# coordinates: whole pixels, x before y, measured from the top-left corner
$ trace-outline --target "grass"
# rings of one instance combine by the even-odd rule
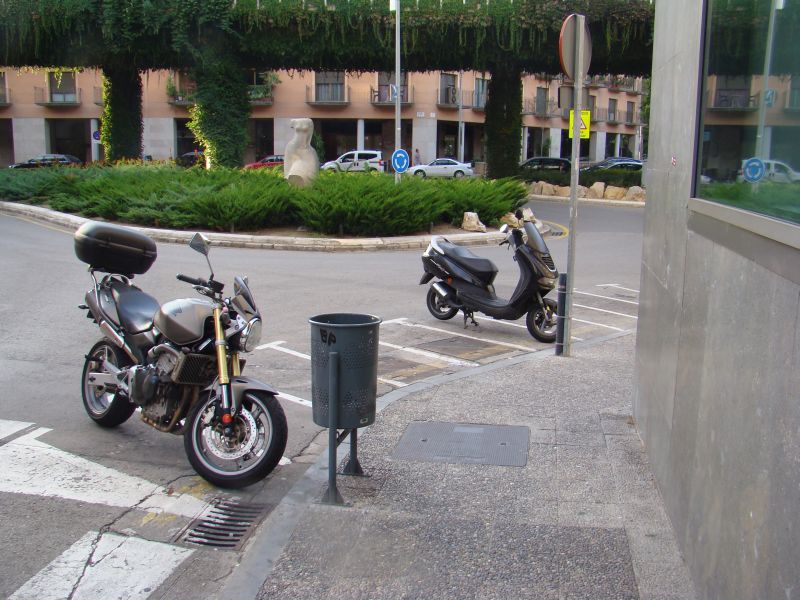
[[[56,210],[89,217],[156,227],[226,231],[253,231],[266,228],[303,225],[319,233],[341,233],[363,236],[403,235],[426,230],[431,223],[460,222],[464,211],[474,211],[488,224],[496,223],[503,214],[512,211],[523,203],[526,195],[525,187],[519,181],[470,179],[448,180],[427,180],[406,177],[396,186],[393,176],[379,173],[363,174],[321,173],[310,189],[293,188],[283,178],[280,170],[262,169],[258,170],[182,168],[169,164],[130,163],[113,166],[95,165],[83,168],[0,169],[0,199],[48,206]]]
[[[742,209],[782,219],[800,225],[800,184],[778,183],[762,183],[757,186],[743,182],[741,183],[717,183],[701,185],[698,191],[699,197]]]

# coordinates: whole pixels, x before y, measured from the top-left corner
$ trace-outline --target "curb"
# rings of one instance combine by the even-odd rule
[[[267,236],[203,232],[216,246],[261,249],[334,252],[343,251],[403,250],[414,249],[425,249],[430,241],[432,235],[377,238],[309,238],[278,236]],[[73,231],[91,219],[59,212],[41,207],[4,201],[0,201],[0,213],[25,218],[44,223],[49,223]],[[195,231],[180,231],[131,226],[127,226],[147,235],[157,242],[188,244]],[[449,240],[463,246],[478,246],[496,244],[506,238],[499,232],[488,233],[471,233],[451,234],[447,236]]]
[[[646,202],[618,200],[579,198],[579,202],[583,204],[609,206],[626,207],[645,208]],[[530,194],[525,198],[529,201],[533,200],[537,201],[541,201],[561,203],[570,203],[570,197],[549,196]]]

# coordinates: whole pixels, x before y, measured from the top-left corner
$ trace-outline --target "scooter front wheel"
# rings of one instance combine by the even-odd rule
[[[545,343],[550,343],[554,342],[556,338],[557,318],[557,303],[551,299],[544,299],[544,306],[540,305],[535,307],[528,312],[526,320],[526,325],[529,332],[535,339]]]
[[[448,305],[442,301],[442,300],[432,287],[429,287],[426,299],[427,306],[430,313],[436,318],[440,320],[448,320],[452,318],[457,314],[459,309]]]

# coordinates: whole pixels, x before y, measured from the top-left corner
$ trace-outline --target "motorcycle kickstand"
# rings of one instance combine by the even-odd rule
[[[468,319],[477,329],[480,325],[475,320],[473,311],[469,311],[463,310],[464,318],[464,329],[468,329]]]

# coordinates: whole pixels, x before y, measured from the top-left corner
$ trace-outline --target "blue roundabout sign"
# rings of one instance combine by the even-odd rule
[[[410,164],[410,159],[408,154],[404,149],[399,149],[394,151],[391,157],[391,163],[394,170],[398,173],[403,173],[409,168]]]
[[[752,183],[757,183],[763,178],[766,172],[766,167],[763,161],[758,158],[751,158],[746,160],[743,166],[743,176],[746,181]]]

